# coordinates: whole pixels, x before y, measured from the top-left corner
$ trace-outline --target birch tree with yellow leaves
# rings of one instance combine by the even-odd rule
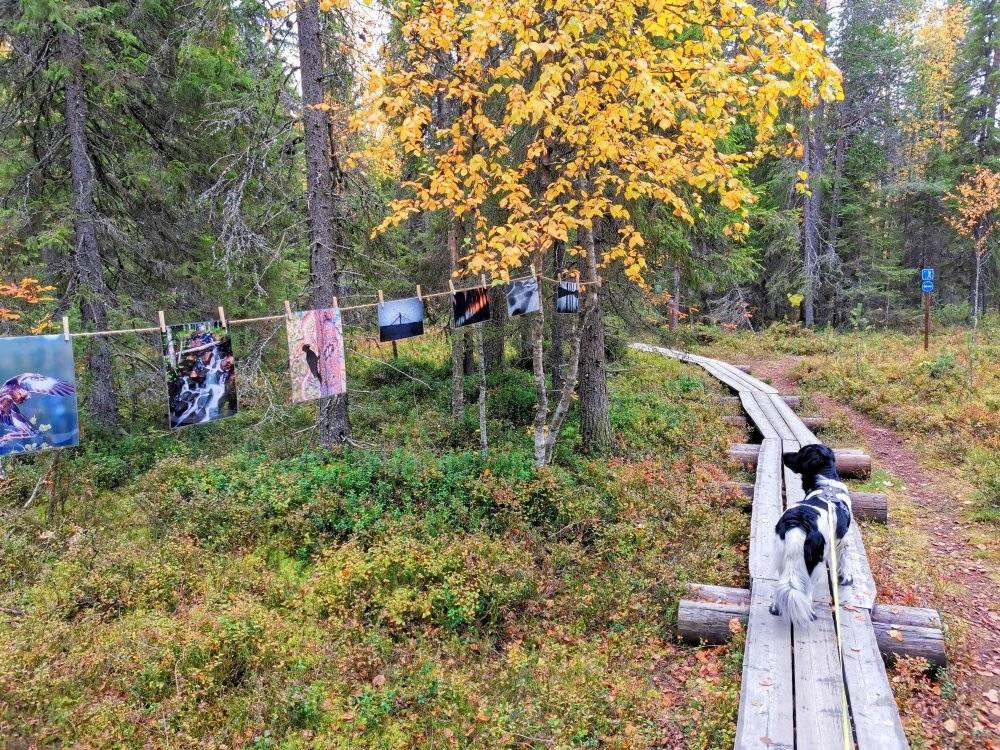
[[[778,1],[764,9],[744,0],[516,0],[430,0],[418,3],[389,3],[404,51],[387,57],[384,70],[372,80],[376,96],[371,125],[392,134],[404,154],[420,166],[380,229],[387,229],[422,211],[441,211],[454,216],[466,228],[463,271],[503,280],[532,261],[540,265],[557,241],[582,262],[586,294],[580,319],[572,335],[567,377],[553,414],[549,415],[542,356],[542,321],[533,326],[534,360],[539,411],[535,423],[536,463],[546,463],[576,386],[578,364],[604,375],[603,352],[587,351],[587,344],[603,346],[603,336],[584,334],[601,326],[601,273],[617,263],[631,283],[644,288],[647,271],[646,242],[632,215],[639,202],[665,204],[680,221],[696,224],[710,202],[730,213],[724,233],[737,239],[749,232],[748,209],[755,199],[746,171],[768,155],[802,153],[791,126],[780,125],[781,109],[795,101],[806,107],[841,98],[839,71],[824,54],[824,40],[812,21],[789,21]],[[598,382],[581,395],[586,448],[601,448],[609,439],[606,386]],[[449,126],[432,130],[432,106],[442,98],[456,103]],[[735,127],[752,128],[753,142],[749,149],[730,146]],[[596,222],[604,222],[614,239],[597,248],[592,235]]]

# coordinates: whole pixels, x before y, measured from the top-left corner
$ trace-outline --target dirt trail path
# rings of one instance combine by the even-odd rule
[[[894,430],[877,425],[860,412],[821,393],[811,392],[810,396],[825,417],[844,413],[853,429],[863,437],[876,465],[884,468],[903,483],[901,491],[915,511],[902,520],[894,519],[890,508],[890,526],[901,523],[926,539],[926,559],[919,561],[929,575],[922,581],[900,585],[894,574],[895,565],[910,562],[899,559],[901,551],[880,555],[878,548],[868,548],[882,601],[936,607],[944,613],[945,621],[958,633],[959,643],[949,650],[949,679],[938,685],[900,673],[893,679],[897,695],[910,711],[919,712],[928,748],[984,748],[1000,750],[1000,591],[996,579],[1000,574],[994,561],[982,559],[981,548],[973,542],[974,524],[962,517],[960,500],[949,479],[920,464],[913,449]],[[795,393],[799,386],[790,374],[798,360],[790,357],[774,361],[758,361],[751,364],[755,376],[766,379],[783,393]],[[954,698],[948,695],[954,683]]]

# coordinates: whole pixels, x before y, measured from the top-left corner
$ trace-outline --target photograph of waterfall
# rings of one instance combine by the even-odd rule
[[[416,297],[387,301],[377,306],[377,314],[379,326],[380,342],[384,343],[422,335],[424,331],[424,318],[425,314],[423,301]]]
[[[295,312],[286,323],[293,402],[302,402],[346,393],[346,368],[341,315],[339,309],[330,308]]]
[[[506,295],[509,318],[540,311],[540,304],[539,283],[537,278],[527,278],[511,280]]]
[[[163,352],[167,374],[169,402],[169,420],[171,428],[203,423],[234,415],[237,411],[236,364],[228,332],[218,320],[169,326],[163,336]]]
[[[454,321],[455,327],[461,327],[482,322],[489,320],[491,315],[488,295],[486,287],[480,287],[455,292],[452,296]]]
[[[560,281],[557,287],[556,312],[570,314],[579,312],[579,284],[575,281]]]
[[[0,338],[0,455],[74,446],[79,443],[79,433],[72,343],[61,334],[56,335],[9,337]]]

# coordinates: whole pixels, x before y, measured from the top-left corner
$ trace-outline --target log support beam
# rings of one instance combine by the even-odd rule
[[[859,449],[834,448],[838,472],[841,476],[849,478],[865,478],[870,475],[872,464],[870,456]],[[729,458],[736,463],[746,467],[756,467],[760,448],[759,444],[733,444],[729,451]]]
[[[888,497],[882,493],[872,493],[851,491],[850,495],[852,503],[852,512],[858,519],[887,523],[888,519]],[[747,499],[747,509],[751,508],[754,489],[754,484],[743,482],[721,482],[721,488],[741,495]]]
[[[897,657],[918,657],[926,659],[932,668],[944,667],[947,663],[940,614],[932,609],[876,604],[870,612],[879,649],[887,661]],[[679,604],[677,626],[678,633],[683,640],[692,643],[722,644],[728,642],[732,635],[734,618],[745,626],[749,615],[750,591],[745,589],[695,584],[689,584],[687,596]]]

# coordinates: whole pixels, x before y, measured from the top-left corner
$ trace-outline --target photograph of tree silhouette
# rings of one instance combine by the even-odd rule
[[[380,341],[384,343],[422,335],[424,331],[424,305],[421,299],[414,297],[404,299],[388,301],[377,305],[377,314],[379,326]]]

